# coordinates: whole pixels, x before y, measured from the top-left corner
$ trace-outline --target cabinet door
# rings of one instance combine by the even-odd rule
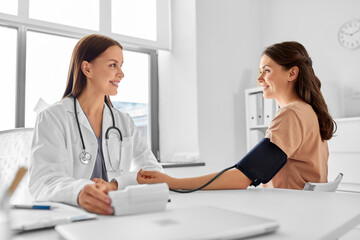
[[[328,173],[328,179],[329,181],[333,180],[336,176],[340,172],[344,174],[342,181],[344,183],[360,184],[360,151],[358,139],[360,134],[360,118],[344,118],[340,119],[334,119],[337,124],[337,130],[334,135],[333,138],[328,141],[329,150]]]

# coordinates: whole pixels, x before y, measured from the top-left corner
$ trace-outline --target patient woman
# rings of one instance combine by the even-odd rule
[[[236,164],[234,169],[227,171],[203,189],[243,189],[251,185],[257,186],[261,183],[268,187],[292,189],[303,189],[306,182],[318,182],[323,183],[327,182],[328,160],[329,155],[327,142],[333,135],[336,125],[329,113],[320,89],[321,84],[312,67],[312,61],[303,45],[297,42],[283,42],[267,47],[263,53],[260,61],[258,82],[263,89],[263,97],[275,99],[280,108],[266,132],[265,138],[261,141],[242,159]],[[163,173],[155,171],[139,171],[139,183],[157,183],[166,182],[171,189],[192,189],[200,187],[214,177],[217,173],[191,178],[174,178]]]

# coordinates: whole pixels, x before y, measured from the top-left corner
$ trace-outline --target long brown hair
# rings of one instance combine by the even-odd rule
[[[297,79],[295,83],[295,88],[296,92],[301,99],[310,105],[311,105],[317,115],[320,129],[320,134],[323,141],[331,139],[336,129],[336,124],[330,115],[328,111],[327,105],[320,90],[321,86],[321,82],[315,74],[312,65],[312,61],[307,52],[304,46],[297,42],[292,41],[290,42],[283,42],[272,45],[266,48],[263,53],[287,70],[295,66],[299,67],[299,71]]]
[[[102,53],[109,47],[116,45],[123,49],[120,43],[106,36],[101,35],[97,34],[93,34],[84,37],[77,43],[73,51],[72,55],[67,79],[67,83],[63,98],[70,96],[77,97],[79,96],[87,84],[86,77],[82,71],[81,66],[82,62],[85,61],[90,62],[100,55]],[[105,96],[105,100],[111,107],[112,105],[109,96]]]

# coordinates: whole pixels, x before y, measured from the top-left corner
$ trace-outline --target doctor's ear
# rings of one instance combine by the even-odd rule
[[[90,77],[90,63],[84,60],[85,61],[82,61],[81,65],[81,69],[84,74],[86,77]]]
[[[290,68],[289,72],[289,76],[288,81],[293,81],[297,79],[299,72],[299,68],[297,66],[293,66],[295,67]]]

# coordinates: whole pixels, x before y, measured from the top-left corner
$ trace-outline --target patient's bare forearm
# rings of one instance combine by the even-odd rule
[[[214,181],[203,189],[213,190],[218,189],[243,189],[247,188],[250,184],[251,180],[245,176],[242,172],[237,169],[233,169],[224,173],[220,176]],[[218,174],[216,173],[211,174],[198,177],[188,178],[177,178],[173,179],[169,184],[170,188],[177,189],[194,189],[199,187],[205,184]]]

